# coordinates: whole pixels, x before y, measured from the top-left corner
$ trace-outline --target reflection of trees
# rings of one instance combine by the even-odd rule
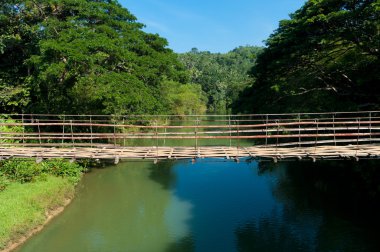
[[[250,231],[241,232],[245,228],[240,226],[237,232],[241,244],[245,244],[243,238],[255,240],[247,244],[254,242],[261,244],[257,237],[266,236],[262,233],[273,233],[272,237],[282,236],[289,231],[283,232],[291,226],[295,227],[304,226],[300,231],[312,229],[316,251],[380,251],[378,242],[379,232],[377,228],[380,222],[379,212],[380,208],[379,193],[380,172],[378,161],[362,161],[358,162],[344,161],[333,162],[321,161],[316,163],[308,162],[301,162],[281,163],[277,166],[266,163],[260,170],[261,173],[271,172],[276,174],[277,180],[272,189],[274,195],[283,205],[281,220],[284,224],[280,225],[267,225],[260,224],[259,227],[252,225],[246,228]],[[279,245],[274,238],[273,244],[280,249]],[[295,238],[286,238],[291,240]]]
[[[237,240],[237,250],[240,252],[249,252],[253,251],[258,252],[263,251],[267,252],[290,251],[310,251],[310,244],[307,244],[306,242],[296,238],[291,231],[289,226],[284,223],[276,221],[276,217],[272,216],[275,217],[270,219],[266,218],[263,218],[258,221],[258,223],[251,222],[238,227],[235,231],[235,233]]]
[[[187,236],[174,243],[170,244],[166,252],[193,252],[195,249],[194,241],[192,236],[190,235],[188,236]]]
[[[174,184],[176,180],[176,178],[175,174],[172,170],[173,165],[174,167],[175,161],[171,161],[169,160],[167,161],[163,161],[149,167],[150,173],[149,178],[156,182],[157,182],[162,185],[164,189],[170,189]]]
[[[325,209],[333,210],[337,214],[351,218],[359,218],[365,221],[362,217],[365,218],[371,215],[371,222],[373,222],[373,218],[380,220],[377,216],[380,209],[380,171],[379,167],[380,162],[372,161],[364,161],[356,162],[352,161],[324,162],[320,161],[315,163],[309,162],[294,162],[281,165],[278,170],[282,169],[286,171],[279,175],[277,186],[273,188],[274,195],[283,202],[289,204],[294,204],[298,209],[302,208]]]
[[[151,173],[150,163],[130,162],[107,169],[96,170],[86,175],[83,179],[80,191],[74,201],[61,217],[61,223],[55,222],[42,232],[33,243],[25,244],[30,246],[23,251],[161,251],[165,251],[169,246],[186,247],[186,242],[175,242],[187,236],[189,231],[187,224],[191,208],[189,203],[173,196],[170,191],[166,190],[159,184],[149,178]],[[176,228],[174,235],[172,228]],[[158,166],[152,169],[159,169]]]

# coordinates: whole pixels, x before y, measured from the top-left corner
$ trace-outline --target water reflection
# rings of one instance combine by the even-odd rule
[[[269,173],[277,178],[277,183],[272,184],[273,195],[281,204],[281,214],[277,216],[272,216],[268,219],[253,220],[249,225],[238,227],[236,231],[237,240],[241,251],[248,251],[243,248],[250,248],[262,251],[255,246],[264,242],[263,247],[266,240],[258,238],[270,234],[273,245],[268,247],[277,250],[288,250],[289,243],[295,248],[291,250],[301,249],[303,251],[379,251],[378,238],[380,234],[378,229],[379,219],[378,214],[374,210],[379,208],[374,204],[369,208],[370,202],[375,202],[366,191],[368,187],[363,182],[360,173],[372,169],[366,161],[361,164],[341,161],[337,162],[321,162],[317,163],[305,162],[283,163],[278,165],[270,164],[265,164],[260,168],[261,174]],[[282,241],[277,238],[282,236],[287,242]],[[372,180],[366,182],[372,185]],[[376,170],[374,175],[378,174]]]
[[[363,195],[358,183],[352,181],[358,174],[349,172],[348,165],[335,168],[328,165],[298,162],[275,165],[269,163],[223,162],[219,159],[211,160],[199,160],[194,164],[188,161],[178,162],[160,162],[156,165],[145,162],[129,162],[103,169],[96,170],[84,177],[75,200],[63,214],[37,236],[28,242],[20,251],[138,251],[146,252],[235,251],[379,251],[377,214],[371,214],[365,200],[359,198]],[[372,191],[373,181],[364,168],[359,174],[365,178]]]
[[[261,218],[260,220],[247,223],[243,225],[238,227],[235,232],[237,243],[237,249],[239,252],[262,251],[274,252],[281,251],[314,251],[310,248],[313,246],[306,241],[308,240],[299,239],[295,236],[290,227],[279,221],[275,219]]]
[[[157,182],[163,186],[163,188],[168,190],[174,187],[174,185],[176,181],[176,175],[172,168],[176,163],[177,162],[168,160],[168,161],[161,162],[163,161],[157,163],[157,165],[153,166],[149,166],[149,169],[150,173],[149,178]]]
[[[110,168],[112,172],[108,169],[98,170],[85,176],[77,197],[64,214],[50,225],[39,235],[26,244],[20,251],[167,251],[169,244],[180,246],[189,234],[188,222],[191,218],[191,204],[174,196],[171,192],[149,178],[151,174],[149,167],[151,163],[132,163]]]

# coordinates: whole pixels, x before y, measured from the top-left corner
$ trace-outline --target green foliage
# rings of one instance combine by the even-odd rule
[[[85,113],[100,114],[157,113],[169,112],[162,102],[158,88],[163,79],[186,84],[187,75],[174,53],[167,47],[167,41],[157,35],[142,32],[144,25],[137,22],[135,17],[116,1],[102,0],[44,0],[40,1],[24,0],[7,0],[0,8],[0,88],[5,91],[0,100],[1,111],[7,112],[70,113],[74,114]]]
[[[267,46],[257,60],[256,66],[250,72],[255,79],[251,88],[246,89],[240,100],[234,106],[236,111],[245,112],[286,112],[348,110],[380,109],[380,63],[379,58],[380,46],[380,14],[379,1],[371,0],[311,0],[306,2],[304,6],[291,15],[291,19],[281,21],[279,28],[266,40]]]
[[[165,100],[168,108],[176,115],[185,115],[204,114],[206,110],[206,103],[207,98],[202,90],[200,85],[194,84],[188,84],[184,85],[177,82],[171,81],[162,81],[160,91]]]
[[[7,137],[7,136],[11,137],[11,135],[3,134],[6,133],[19,133],[23,132],[23,127],[21,126],[16,126],[0,125],[0,132],[2,133],[2,137]],[[10,123],[8,124],[16,123],[16,121],[12,119],[10,119],[6,116],[0,116],[0,124]],[[0,143],[13,143],[17,141],[18,140],[6,139],[0,139]]]
[[[25,183],[35,181],[36,178],[41,174],[42,170],[40,166],[34,162],[17,160],[18,161],[5,161],[2,166],[2,169],[5,176],[11,180],[16,181],[23,183]]]
[[[24,63],[25,58],[36,49],[36,38],[34,28],[25,22],[20,20],[20,1],[8,0],[4,0],[0,6],[0,91],[0,104],[1,112],[18,112],[22,108],[28,105],[30,101],[29,92],[29,88],[27,84],[28,70]]]
[[[180,59],[184,64],[190,73],[191,82],[201,85],[203,91],[206,93],[208,101],[208,110],[211,112],[225,113],[238,98],[239,93],[245,88],[250,85],[251,78],[248,75],[248,71],[255,63],[257,55],[263,49],[259,47],[247,46],[243,47],[239,47],[225,54],[205,52],[201,52],[194,48],[190,52],[179,55]]]
[[[42,170],[44,173],[53,175],[58,177],[62,177],[69,178],[71,182],[75,183],[79,182],[83,169],[79,164],[75,163],[71,163],[66,160],[60,159],[53,159],[55,160],[50,160],[46,162],[41,162]]]
[[[1,175],[5,179],[22,183],[32,182],[38,180],[44,180],[47,175],[55,175],[53,176],[68,178],[70,182],[76,184],[79,180],[83,169],[80,165],[75,163],[71,163],[66,160],[61,159],[57,159],[47,160],[39,163],[29,160],[15,159],[3,161],[0,165]]]

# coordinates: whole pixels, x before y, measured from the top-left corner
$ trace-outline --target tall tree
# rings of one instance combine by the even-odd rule
[[[29,92],[30,88],[28,85],[28,76],[30,73],[24,62],[31,54],[37,52],[38,37],[36,28],[29,24],[37,17],[30,15],[26,15],[22,13],[22,4],[20,1],[10,0],[4,0],[0,6],[0,107],[2,112],[14,112],[27,105],[30,101]]]
[[[235,104],[235,110],[245,112],[317,111],[336,110],[348,110],[380,109],[380,63],[379,58],[380,48],[380,2],[375,0],[308,0],[304,6],[291,15],[291,19],[281,21],[279,27],[269,38],[266,42],[267,46],[263,52],[258,58],[256,66],[252,69],[251,73],[255,80],[252,86],[245,91],[239,102]]]
[[[158,113],[169,112],[160,96],[159,87],[162,80],[169,80],[180,83],[187,83],[187,74],[175,55],[167,46],[167,41],[157,35],[142,32],[144,25],[138,22],[132,14],[115,0],[47,0],[35,1],[29,0],[21,1],[13,0],[2,6],[0,12],[0,25],[2,33],[0,43],[1,54],[0,76],[6,76],[0,85],[4,92],[8,94],[9,105],[13,96],[7,89],[13,90],[14,94],[20,86],[26,102],[11,110],[25,109],[30,112],[63,113]],[[11,111],[8,107],[2,106],[2,111]],[[12,72],[16,77],[17,82],[12,79]],[[29,100],[29,106],[24,106]]]

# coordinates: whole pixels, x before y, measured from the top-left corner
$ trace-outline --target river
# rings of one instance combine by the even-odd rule
[[[360,216],[342,213],[333,203],[326,201],[321,197],[296,183],[292,183],[290,168],[293,164],[268,165],[242,161],[237,163],[220,159],[204,159],[193,163],[186,161],[152,163],[145,161],[124,162],[117,165],[93,170],[84,176],[77,188],[76,197],[63,213],[46,226],[44,230],[29,240],[16,251],[20,252],[115,251],[150,251],[154,252],[189,251],[380,251],[379,232],[376,226],[362,220]]]

